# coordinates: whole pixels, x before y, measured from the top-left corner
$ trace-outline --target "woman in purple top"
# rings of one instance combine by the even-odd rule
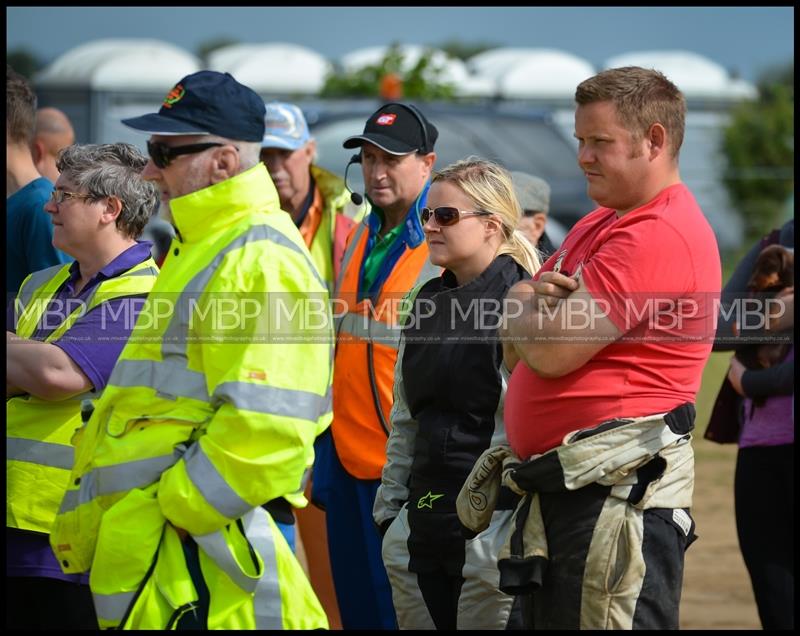
[[[735,480],[735,513],[740,548],[750,576],[763,629],[794,629],[794,545],[793,522],[794,500],[794,351],[792,346],[784,360],[771,368],[760,370],[748,370],[736,357],[732,358],[727,378],[735,391],[743,398]],[[743,296],[757,256],[768,243],[777,243],[793,249],[793,219],[757,245],[743,258],[723,291],[723,310],[727,297]],[[778,293],[782,300],[780,316],[768,317],[770,333],[791,332],[793,325],[793,287]],[[735,312],[725,312],[729,318],[720,320],[719,336],[725,328],[724,321],[730,322]]]
[[[7,413],[21,413],[24,405],[14,406],[14,400],[36,398],[46,401],[60,401],[91,391],[98,394],[105,387],[115,363],[131,331],[145,295],[140,290],[151,288],[158,270],[151,258],[151,244],[137,241],[159,201],[155,186],[139,177],[148,159],[130,144],[70,146],[61,152],[57,164],[61,174],[45,210],[52,220],[54,245],[75,259],[66,276],[61,265],[32,274],[7,310]],[[64,575],[51,550],[47,533],[22,529],[11,512],[7,516],[7,627],[50,629],[98,629],[86,575]],[[48,338],[77,306],[87,303],[102,282],[121,276],[141,264],[136,273],[140,281],[153,281],[136,286],[140,291],[105,302],[88,311],[57,338]],[[65,277],[27,340],[16,333],[26,286],[38,290],[55,277]],[[47,462],[30,455],[16,457],[19,438],[10,438],[7,430],[7,461],[28,462],[34,471]],[[24,483],[11,483],[21,472],[8,473],[7,508],[11,491],[24,502],[36,495],[36,488]],[[33,438],[28,446],[35,448],[38,442]],[[17,426],[27,431],[22,419]]]

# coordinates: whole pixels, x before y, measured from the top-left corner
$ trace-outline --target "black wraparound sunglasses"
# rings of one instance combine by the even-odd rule
[[[160,142],[153,142],[147,141],[147,147],[148,153],[152,161],[158,168],[163,169],[170,165],[171,161],[176,157],[182,155],[198,153],[212,147],[222,146],[226,144],[211,142],[202,143],[171,147]]]
[[[484,211],[478,211],[472,212],[466,211],[462,211],[455,207],[444,206],[433,209],[425,207],[421,210],[421,223],[426,224],[432,215],[439,226],[451,226],[457,224],[463,216],[491,216],[492,213]]]

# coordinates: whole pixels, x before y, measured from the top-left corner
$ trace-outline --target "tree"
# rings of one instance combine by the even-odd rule
[[[785,212],[788,199],[794,190],[793,170],[794,92],[793,62],[785,66],[771,69],[762,75],[758,83],[759,97],[756,101],[741,103],[732,112],[731,121],[724,131],[723,149],[728,161],[723,182],[744,221],[746,230],[746,244],[751,244],[780,224]]]
[[[426,51],[412,68],[404,71],[403,54],[398,43],[393,43],[388,49],[383,59],[377,64],[369,65],[352,72],[333,72],[328,76],[320,93],[321,97],[381,97],[381,87],[387,85],[385,78],[390,75],[402,81],[402,97],[409,99],[431,100],[436,99],[449,99],[454,96],[455,86],[440,79],[442,70],[432,63],[433,50]]]
[[[25,48],[17,48],[7,53],[7,63],[12,66],[16,72],[30,80],[35,73],[42,68],[43,64],[40,58]]]

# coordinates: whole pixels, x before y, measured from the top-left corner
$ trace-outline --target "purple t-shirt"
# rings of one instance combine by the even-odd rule
[[[132,330],[133,324],[143,304],[130,302],[131,296],[114,300],[87,313],[76,321],[60,338],[51,343],[62,349],[83,371],[98,392],[105,387],[115,364]],[[31,339],[44,340],[75,307],[78,301],[86,301],[94,288],[103,281],[118,276],[150,257],[152,244],[147,241],[141,241],[123,252],[98,272],[76,296],[74,286],[80,275],[77,261],[72,264],[69,278],[54,296]],[[19,529],[7,528],[7,547],[6,564],[7,576],[38,576],[88,584],[88,574],[67,574],[63,573],[50,547],[48,535]],[[15,332],[14,304],[12,300],[7,310],[7,330]],[[117,310],[122,303],[127,303],[124,310]]]
[[[762,406],[753,408],[751,398],[744,398],[744,420],[739,442],[739,448],[759,446],[774,446],[794,443],[793,395],[775,395],[767,398]],[[792,347],[785,359],[786,363],[794,360],[794,348]]]

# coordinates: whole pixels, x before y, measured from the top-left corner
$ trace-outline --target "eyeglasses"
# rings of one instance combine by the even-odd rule
[[[451,226],[457,224],[463,216],[491,216],[492,213],[484,211],[478,211],[474,212],[462,211],[454,207],[443,206],[433,209],[426,207],[421,210],[421,220],[423,224],[427,223],[432,215],[439,226]]]
[[[94,195],[77,193],[54,189],[51,193],[50,197],[56,204],[60,204],[69,199],[76,198],[85,199],[90,198],[94,198]]]
[[[168,167],[173,159],[178,156],[182,155],[198,153],[212,147],[221,146],[226,144],[211,142],[172,147],[159,142],[153,142],[147,141],[147,147],[148,153],[151,159],[156,166],[161,169]]]

